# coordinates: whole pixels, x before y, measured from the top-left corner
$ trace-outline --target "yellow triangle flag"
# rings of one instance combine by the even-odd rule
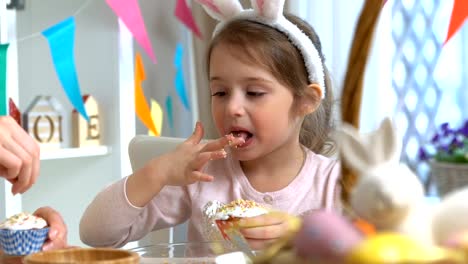
[[[163,114],[161,106],[160,106],[156,100],[152,99],[151,100],[151,115],[152,119],[154,122],[156,129],[157,132],[161,132],[162,130],[163,118]],[[155,134],[150,130],[148,130],[148,135],[155,136],[160,136],[160,134]]]

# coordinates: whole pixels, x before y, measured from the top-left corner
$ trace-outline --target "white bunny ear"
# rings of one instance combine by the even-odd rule
[[[390,118],[386,117],[382,122],[378,130],[376,131],[372,149],[377,156],[376,160],[381,163],[387,162],[394,163],[398,163],[400,156],[400,145],[398,140],[396,128],[394,126]]]
[[[195,0],[202,5],[207,13],[213,18],[220,21],[224,21],[229,19],[240,13],[243,9],[241,5],[238,0]]]
[[[267,20],[272,21],[276,20],[277,19],[282,16],[283,12],[284,4],[285,0],[251,0],[251,3],[253,8],[259,15]]]
[[[338,131],[337,140],[340,145],[342,157],[348,166],[357,172],[364,173],[382,166],[390,164],[397,164],[399,161],[399,146],[395,128],[389,118],[385,118],[378,129],[370,133],[365,134],[360,132],[355,128],[347,124],[343,124],[341,131]]]
[[[358,130],[352,126],[347,124],[343,124],[341,129],[336,132],[335,136],[340,148],[341,155],[346,165],[356,172],[360,174],[364,173],[368,170],[370,161],[369,153],[366,148],[366,144],[361,140]]]

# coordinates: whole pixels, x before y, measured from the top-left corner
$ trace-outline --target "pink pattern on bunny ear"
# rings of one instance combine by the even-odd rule
[[[224,21],[229,19],[235,16],[240,13],[243,9],[238,0],[197,0],[204,8],[207,13],[212,17],[220,21]]]
[[[199,3],[208,8],[212,11],[216,13],[221,14],[221,12],[218,7],[214,4],[213,0],[197,0]]]
[[[264,1],[265,0],[256,0],[258,9],[260,15],[263,15]]]
[[[263,0],[251,0],[251,2],[252,6],[257,13],[262,17],[268,20],[272,21],[276,20],[280,17],[282,16],[285,0],[271,0],[267,1]]]

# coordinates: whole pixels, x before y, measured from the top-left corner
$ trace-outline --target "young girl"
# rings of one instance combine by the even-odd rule
[[[229,3],[225,6],[207,6],[209,13],[224,21],[217,27],[208,52],[207,62],[212,102],[212,115],[220,135],[228,135],[207,143],[200,143],[203,136],[202,124],[198,123],[193,134],[174,151],[153,159],[143,168],[103,190],[88,207],[80,222],[80,234],[83,242],[92,246],[122,246],[131,241],[137,240],[154,230],[175,226],[188,220],[188,240],[193,241],[204,241],[202,219],[202,209],[207,202],[217,200],[227,203],[240,198],[254,201],[291,214],[300,215],[312,210],[323,208],[333,209],[338,207],[339,196],[338,179],[341,169],[336,161],[318,154],[328,150],[326,142],[331,126],[332,91],[318,36],[309,25],[295,16],[289,15],[285,18],[282,14],[282,4],[274,11],[278,18],[272,20],[270,1],[262,6],[254,5],[255,10],[241,10],[238,4],[228,6],[233,1],[224,1]],[[242,233],[253,248],[261,248],[288,232],[287,223],[280,218],[265,214],[240,223]]]

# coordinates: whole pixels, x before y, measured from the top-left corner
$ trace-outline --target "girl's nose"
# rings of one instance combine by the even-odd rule
[[[241,96],[236,95],[232,95],[228,100],[226,108],[229,115],[236,116],[242,116],[245,112],[245,108],[244,101],[241,97]]]

